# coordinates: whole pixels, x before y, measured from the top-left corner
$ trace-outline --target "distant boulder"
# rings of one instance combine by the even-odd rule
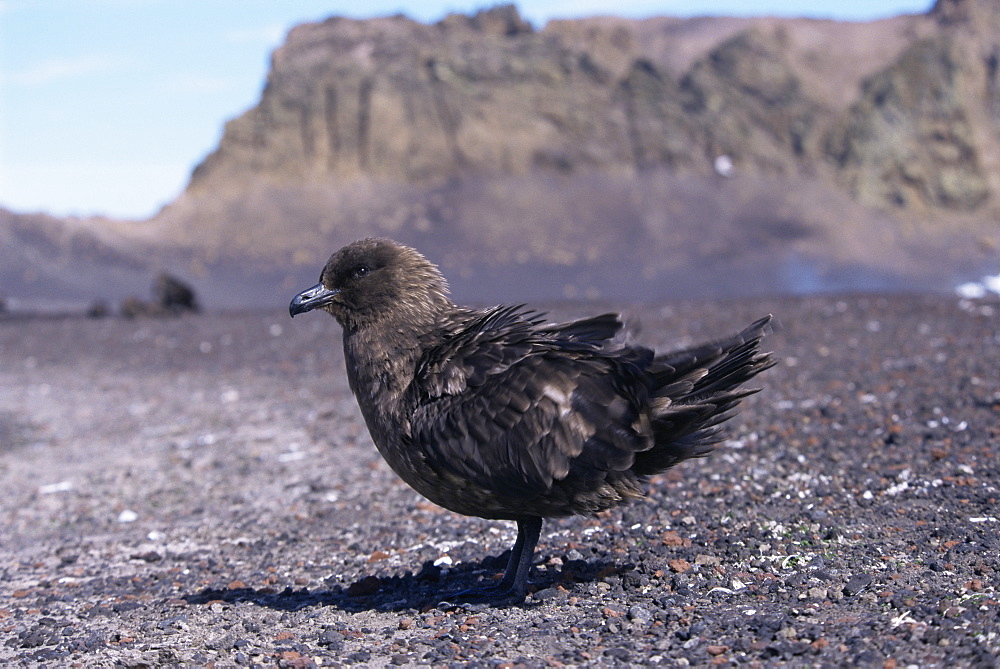
[[[103,318],[110,315],[110,310],[106,302],[102,300],[98,300],[91,303],[86,310],[86,315],[90,318]]]
[[[167,273],[162,273],[156,278],[153,289],[154,300],[157,305],[169,313],[178,314],[185,312],[199,312],[200,308],[194,291],[189,285],[177,278]]]
[[[147,302],[133,296],[127,297],[121,304],[120,313],[123,317],[132,318],[143,316],[153,316],[180,315],[187,312],[196,313],[201,310],[194,290],[187,284],[181,280],[167,273],[161,273],[155,279],[152,288],[153,302]]]

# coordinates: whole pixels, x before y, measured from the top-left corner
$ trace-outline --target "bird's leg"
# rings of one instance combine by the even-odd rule
[[[523,521],[517,520],[518,533],[501,581],[488,589],[498,593],[507,591],[514,583],[524,546],[525,542],[525,533],[523,527]]]
[[[508,600],[512,603],[520,603],[525,599],[527,588],[527,581],[533,558],[536,545],[539,538],[543,520],[539,517],[531,517],[526,519],[517,521],[518,531],[518,536],[512,551],[504,576],[498,586],[498,597]]]
[[[502,580],[494,586],[465,590],[450,596],[448,600],[481,600],[509,604],[515,604],[523,602],[526,596],[528,575],[542,525],[542,518],[533,517],[517,521],[518,535],[514,545]]]

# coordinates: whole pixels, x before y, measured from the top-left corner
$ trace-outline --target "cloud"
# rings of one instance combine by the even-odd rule
[[[22,86],[41,86],[64,80],[96,75],[128,69],[128,63],[122,59],[100,54],[94,54],[75,58],[53,58],[39,62],[19,71],[0,74],[4,83]]]

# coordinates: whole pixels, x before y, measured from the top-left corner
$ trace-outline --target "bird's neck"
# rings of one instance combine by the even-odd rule
[[[406,318],[395,321],[384,321],[364,327],[344,329],[343,342],[349,383],[364,412],[370,411],[391,412],[398,404],[413,377],[413,372],[427,345],[428,337],[439,325],[432,316],[425,319]]]

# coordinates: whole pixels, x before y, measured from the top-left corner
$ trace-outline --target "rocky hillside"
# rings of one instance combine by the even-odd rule
[[[294,29],[277,54],[259,105],[228,125],[219,147],[193,173],[191,193],[228,189],[253,175],[273,182],[325,181],[340,184],[365,179],[410,184],[434,184],[477,176],[601,173],[630,174],[658,167],[681,173],[710,175],[716,156],[728,155],[740,175],[790,176],[816,170],[836,179],[865,204],[921,210],[974,210],[989,200],[1000,176],[990,161],[999,129],[1000,6],[992,0],[946,0],[929,15],[863,24],[777,20],[594,20],[554,22],[537,32],[509,5],[468,17],[455,15],[435,25],[421,25],[401,16],[364,21],[336,18]]]
[[[590,19],[552,22],[537,30],[508,5],[427,25],[399,16],[359,21],[339,17],[293,29],[276,53],[259,105],[227,124],[220,144],[194,171],[187,192],[153,219],[103,234],[120,253],[141,246],[146,262],[173,263],[223,297],[289,289],[315,274],[332,247],[361,236],[383,233],[420,246],[483,300],[510,289],[530,297],[619,295],[639,289],[638,298],[828,288],[935,287],[997,261],[1000,234],[1000,5],[994,0],[940,0],[928,14],[864,23],[777,19]]]

